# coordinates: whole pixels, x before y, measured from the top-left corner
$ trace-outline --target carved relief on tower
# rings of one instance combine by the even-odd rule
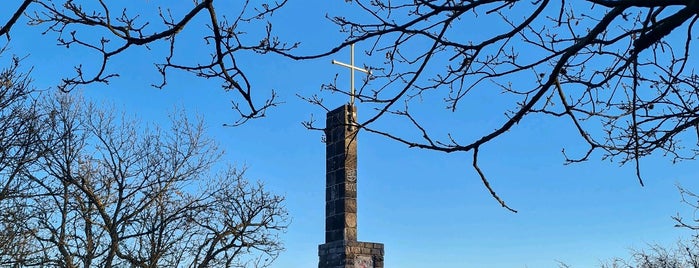
[[[355,169],[347,169],[345,170],[347,181],[352,182],[356,182],[357,178],[357,173]]]
[[[354,267],[357,268],[374,268],[374,264],[372,256],[360,255],[359,255],[355,257],[354,262]]]

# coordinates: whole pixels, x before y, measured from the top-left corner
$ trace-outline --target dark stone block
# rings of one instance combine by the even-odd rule
[[[340,230],[344,229],[345,215],[341,214],[336,214],[333,218],[331,222],[334,229]]]
[[[345,169],[343,168],[338,168],[333,172],[332,176],[336,179],[336,183],[334,184],[340,183],[344,183],[345,181]]]
[[[347,192],[345,186],[347,183],[344,181],[342,182],[333,186],[336,187],[336,190],[339,197],[340,198],[346,197],[345,193]]]
[[[326,240],[330,239],[328,240],[330,241],[325,241],[328,242],[340,240],[342,239],[342,235],[340,232],[336,231],[326,231]]]
[[[331,157],[334,157],[339,156],[344,154],[344,144],[343,142],[335,141],[337,142],[333,142],[331,150],[332,152],[332,154],[327,156]]]
[[[335,230],[335,228],[331,228],[332,226],[333,216],[326,216],[325,222],[326,228],[326,233],[330,232]]]
[[[328,201],[332,201],[340,199],[344,198],[342,197],[344,196],[340,194],[340,186],[337,184],[332,184],[327,187],[326,190],[330,192],[330,199],[326,200]]]
[[[336,212],[343,215],[341,216],[344,217],[344,201],[346,201],[341,199],[333,202],[333,207]]]
[[[326,159],[326,174],[328,174],[333,171],[334,167],[333,159],[329,157],[327,158]]]
[[[341,182],[344,181],[344,178],[340,176],[338,176],[338,172],[339,168],[337,166],[326,172],[326,181],[329,182],[330,185],[333,185]]]
[[[327,217],[326,218],[326,226],[327,231],[337,231],[342,226],[338,226],[337,223],[337,216],[335,215]]]
[[[326,215],[328,216],[335,215],[337,212],[334,205],[331,204],[333,203],[327,202],[326,205]]]

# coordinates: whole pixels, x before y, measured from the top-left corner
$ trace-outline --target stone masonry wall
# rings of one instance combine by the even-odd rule
[[[349,241],[336,241],[331,243],[327,243],[319,246],[319,258],[320,256],[319,268],[383,268],[384,245],[380,243]]]
[[[351,125],[356,114],[356,107],[344,105],[328,113],[326,124],[326,227],[325,242],[330,242],[343,240],[352,241],[357,241],[356,215],[357,211],[356,193],[357,189],[356,184],[357,155],[356,130]]]
[[[327,113],[326,128],[326,213],[325,244],[319,245],[319,268],[383,268],[384,244],[357,241],[357,155],[356,127],[352,126],[356,117],[356,107],[348,105],[344,105]]]

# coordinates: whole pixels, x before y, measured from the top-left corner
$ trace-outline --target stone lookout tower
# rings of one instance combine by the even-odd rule
[[[383,268],[384,245],[380,243],[362,242],[357,241],[357,137],[354,122],[356,115],[356,107],[349,105],[344,105],[327,113],[326,128],[326,199],[325,242],[319,246],[319,268]]]
[[[334,61],[333,63],[350,68],[352,72],[351,93],[352,98],[349,104],[345,104],[327,113],[325,133],[326,139],[326,194],[325,243],[319,246],[319,268],[384,268],[384,245],[380,243],[364,242],[357,241],[357,143],[356,108],[353,104],[354,90],[354,70],[370,72],[361,68],[355,67],[353,60],[350,65]],[[352,45],[352,59],[354,54]]]

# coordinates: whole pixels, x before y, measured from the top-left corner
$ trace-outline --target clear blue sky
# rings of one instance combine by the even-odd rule
[[[643,248],[648,243],[671,245],[690,232],[674,228],[670,217],[679,212],[688,217],[692,215],[681,203],[676,183],[698,192],[696,161],[674,164],[660,155],[642,159],[642,166],[646,187],[638,185],[632,166],[619,167],[616,163],[600,160],[599,155],[586,163],[564,166],[561,149],[574,150],[583,144],[566,120],[531,116],[515,128],[481,149],[481,167],[489,177],[494,188],[503,199],[520,213],[514,214],[502,209],[490,196],[471,167],[471,154],[448,154],[410,149],[389,140],[364,133],[359,136],[358,240],[385,243],[385,267],[555,267],[557,259],[577,267],[590,267],[612,257],[626,257],[630,247]],[[78,91],[94,100],[111,103],[128,114],[134,114],[146,122],[163,122],[176,106],[185,107],[189,113],[203,115],[211,133],[226,151],[226,161],[248,166],[248,178],[263,180],[268,189],[286,196],[286,205],[294,220],[283,237],[286,249],[272,267],[317,267],[317,245],[324,242],[325,150],[320,133],[306,130],[300,123],[312,114],[322,122],[324,111],[297,98],[297,93],[307,96],[319,92],[320,84],[329,82],[338,72],[340,85],[348,84],[347,70],[329,63],[332,58],[348,62],[349,50],[344,51],[331,58],[298,62],[275,56],[252,55],[238,59],[263,97],[272,89],[277,90],[284,104],[270,111],[267,117],[235,128],[222,127],[222,123],[232,123],[235,115],[230,109],[230,99],[238,96],[223,92],[215,82],[196,78],[186,73],[170,73],[168,86],[161,91],[148,86],[160,81],[152,62],[164,57],[157,44],[151,51],[138,47],[114,59],[110,68],[122,75],[107,86],[91,84]],[[302,41],[300,53],[326,50],[345,37],[323,16],[350,11],[353,4],[342,1],[313,0],[309,1],[292,1],[273,18],[275,30],[284,38]],[[52,88],[77,63],[99,59],[83,50],[55,47],[54,35],[40,36],[40,29],[19,25],[13,30],[10,52],[26,57],[25,67],[35,66],[32,75],[38,88]],[[444,119],[440,106],[430,121],[436,127],[455,127],[465,133],[487,131],[503,120],[501,112],[486,112],[499,99],[485,93],[483,98],[468,103],[467,115]],[[206,56],[202,40],[185,38],[177,41],[192,51],[181,57]],[[382,62],[381,56],[371,58],[360,53],[370,45],[359,43],[357,47],[357,63]],[[331,108],[347,102],[347,97],[323,94]],[[221,1],[218,12],[223,12],[237,4]],[[359,102],[358,107],[360,119],[369,115]],[[152,8],[167,1],[144,1]],[[188,26],[183,34],[189,34],[197,28]],[[393,121],[381,123],[393,128]],[[405,129],[395,122],[395,130]],[[6,61],[10,54],[6,53],[1,60]]]

